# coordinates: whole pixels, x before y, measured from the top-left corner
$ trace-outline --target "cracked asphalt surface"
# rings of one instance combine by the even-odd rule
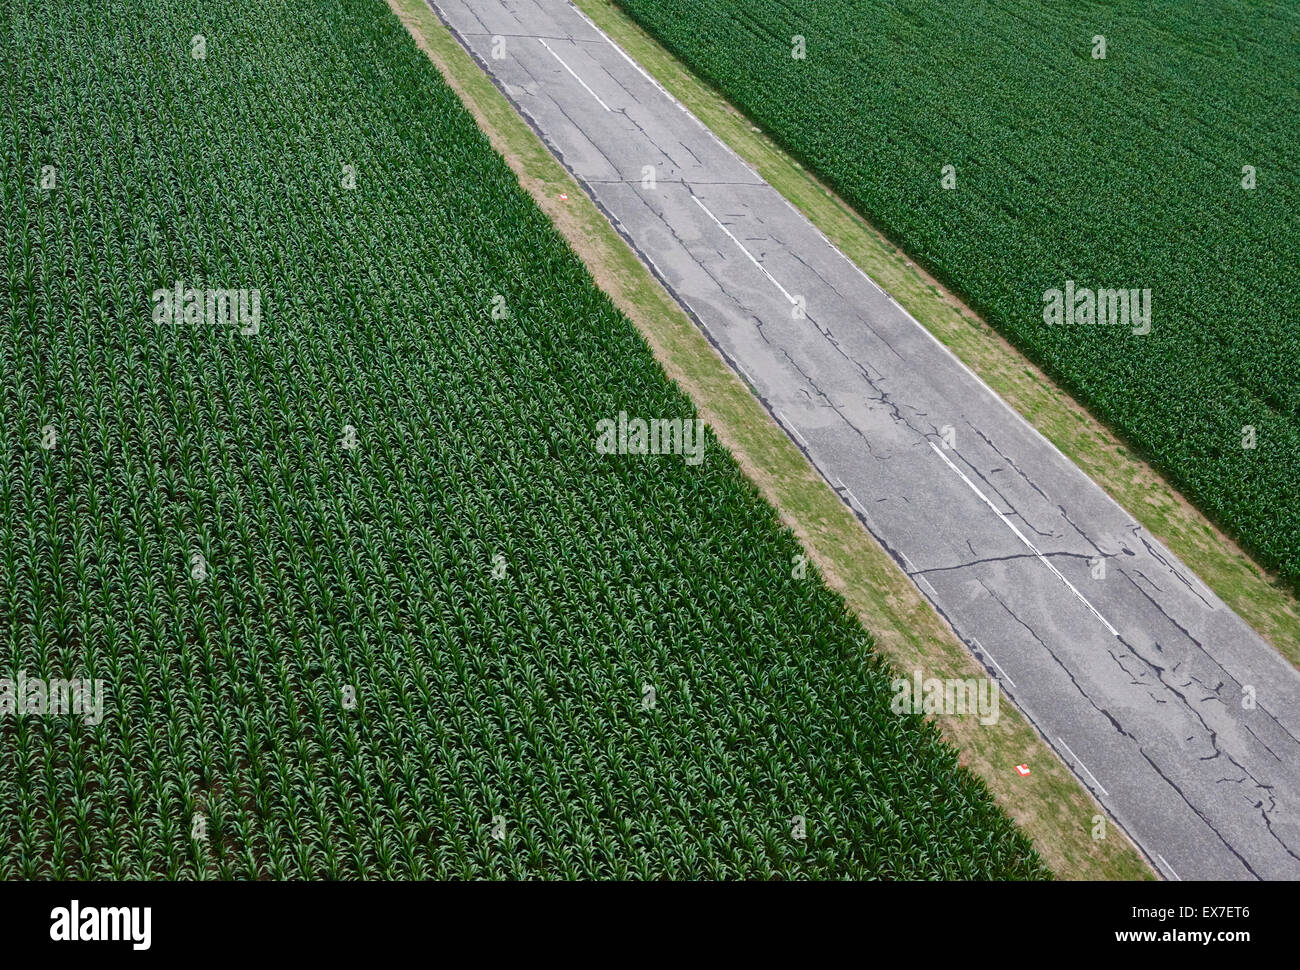
[[[1300,879],[1300,675],[1083,473],[1015,413],[583,15],[565,0],[429,0],[432,8],[579,182],[880,544],[889,552],[1061,758],[1126,830],[1166,879]]]

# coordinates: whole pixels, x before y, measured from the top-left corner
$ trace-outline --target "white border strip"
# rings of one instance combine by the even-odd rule
[[[1181,878],[1163,856],[1157,853],[1157,857],[1166,869],[1173,875],[1175,880],[1182,881]]]
[[[796,304],[796,300],[780,283],[740,242],[714,214],[709,210],[697,196],[692,193],[691,197],[695,202],[747,257],[781,292],[791,304]]]
[[[788,427],[789,431],[801,444],[805,450],[810,450],[810,446],[794,425],[779,409],[776,413],[782,424]]]
[[[1102,795],[1109,797],[1109,794],[1096,777],[1069,747],[1063,739],[1058,736],[1058,741],[1065,749],[1070,756],[1089,777],[1093,782]]]
[[[612,111],[609,105],[605,103],[567,63],[547,44],[545,40],[539,37],[539,42],[565,69],[590,95],[607,111]]]
[[[972,637],[971,641],[989,660],[1011,686],[1015,688],[1015,683],[987,649],[979,642],[977,638]]]

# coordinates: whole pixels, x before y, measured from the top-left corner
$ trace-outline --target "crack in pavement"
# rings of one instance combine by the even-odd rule
[[[1022,553],[1003,556],[979,558],[971,561],[951,565],[930,567],[915,570],[911,575],[927,574],[933,572],[952,571],[990,563],[1023,560],[1031,560],[1038,561],[1039,556],[1033,553]],[[1093,558],[1083,554],[1068,552],[1043,552],[1042,557],[1047,558],[1060,557],[1082,559],[1089,561]]]
[[[1082,529],[1075,523],[1066,510],[1063,504],[1058,503],[1056,507],[1066,521],[1096,552],[1100,558],[1104,559],[1113,558],[1114,554],[1107,553]]]
[[[1110,712],[1098,704],[1079,683],[1075,675],[1064,663],[1052,648],[999,597],[987,585],[980,581],[981,585],[1012,619],[1020,625],[1049,655],[1057,663],[1084,700],[1108,720],[1118,734],[1132,742],[1137,751],[1155,772],[1180,798],[1187,807],[1223,844],[1252,876],[1259,879],[1259,875],[1243,856],[1231,845],[1204,812],[1189,800],[1182,789],[1151,757],[1137,738],[1125,729]]]
[[[1213,606],[1193,583],[1169,562],[1146,538],[1141,527],[1135,525],[1132,529],[1133,534],[1141,541],[1149,555],[1168,570],[1172,575],[1185,585],[1190,592],[1194,595],[1208,608],[1214,610]]]
[[[1002,459],[1045,501],[1051,505],[1051,501],[1038,485],[1024,472],[1014,460],[1002,452],[987,434],[973,424],[967,419],[962,420]]]
[[[1136,750],[1148,763],[1155,772],[1172,790],[1176,792],[1184,804],[1215,836],[1254,878],[1258,880],[1263,879],[1243,856],[1231,845],[1219,830],[1189,798],[1179,785],[1162,771],[1155,763],[1143,748],[1139,745]]]
[[[1042,538],[1063,538],[1059,535],[1051,532],[1043,532],[1029,522],[1028,518],[1016,508],[993,482],[956,447],[947,448],[960,458],[963,462],[996,496],[1006,507],[1005,511],[1001,510],[1003,515],[1015,515],[1019,517],[1026,527]],[[936,428],[935,435],[942,437]]]

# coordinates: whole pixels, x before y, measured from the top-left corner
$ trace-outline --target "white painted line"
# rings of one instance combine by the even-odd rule
[[[757,388],[753,381],[738,360],[734,362],[736,367],[749,383],[752,387]]]
[[[879,531],[866,508],[851,490],[841,481],[837,480],[839,483],[839,487],[843,489],[850,501],[850,509],[856,506],[865,522],[868,529],[872,534],[879,534]]]
[[[692,193],[691,197],[695,202],[747,257],[782,293],[791,304],[795,304],[796,300],[776,279],[741,243],[702,202],[699,198]]]
[[[683,112],[690,114],[689,110],[661,84],[654,78],[619,45],[570,0],[568,5],[576,13],[601,37],[612,47],[646,80]],[[697,123],[709,130],[696,118]]]
[[[1157,857],[1163,865],[1174,877],[1178,881],[1182,881],[1181,879],[1171,865],[1165,860],[1163,856],[1157,853]]]
[[[1096,777],[1069,747],[1059,735],[1058,740],[1073,760],[1077,762],[1080,767],[1092,780],[1097,789],[1104,795],[1108,796],[1108,793],[1100,783]]]
[[[929,591],[932,598],[936,600],[939,598],[937,592],[924,576],[919,576],[914,578],[918,585],[923,584]]]
[[[606,111],[613,111],[582,79],[542,38],[538,38],[539,42],[545,48],[546,48],[574,79],[578,81],[587,92],[604,107]]]
[[[765,181],[755,168],[732,148],[715,132],[650,74],[615,41],[570,0],[567,5],[576,13],[664,96],[680,110],[694,120],[699,127],[728,155],[754,177],[756,185],[763,185]]]
[[[797,429],[786,417],[781,411],[776,411],[777,415],[783,424],[788,427],[791,432],[806,450],[810,450],[810,446]]]
[[[909,572],[916,572],[915,566],[910,560],[905,553],[900,550],[899,554],[903,561]]]
[[[863,514],[867,515],[865,508],[849,488],[841,483],[841,485],[853,504],[856,504]]]
[[[933,441],[928,441],[929,445],[939,456],[985,503],[999,518],[1035,555],[1087,608],[1107,629],[1112,635],[1118,637],[1119,633],[1091,603],[1065,578],[1009,519],[943,452]]]
[[[976,638],[972,637],[972,641],[975,645],[989,660],[993,665],[1002,675],[1005,680],[1014,688],[1016,687],[1015,683],[987,649]]]

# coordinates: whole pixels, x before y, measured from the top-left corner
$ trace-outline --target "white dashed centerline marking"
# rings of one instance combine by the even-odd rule
[[[686,107],[654,78],[619,45],[607,34],[596,25],[585,13],[569,0],[568,6],[580,17],[647,81],[680,110],[685,113],[691,114]],[[711,131],[696,117],[696,122],[707,131]]]
[[[749,251],[703,203],[699,198],[692,193],[691,197],[695,202],[709,217],[732,241],[746,256],[781,292],[792,305],[798,302],[780,283]]]
[[[984,502],[999,518],[1035,555],[1085,606],[1106,628],[1114,636],[1118,637],[1119,633],[1091,603],[1071,584],[1009,519],[943,452],[933,441],[928,441],[929,445],[939,456]]]
[[[1108,797],[1108,793],[1092,773],[1069,747],[1059,735],[1058,740],[1070,756],[1079,766],[1092,780],[1097,789],[1104,795]]]
[[[539,42],[565,69],[599,104],[607,111],[613,111],[586,83],[542,38],[538,38]]]

